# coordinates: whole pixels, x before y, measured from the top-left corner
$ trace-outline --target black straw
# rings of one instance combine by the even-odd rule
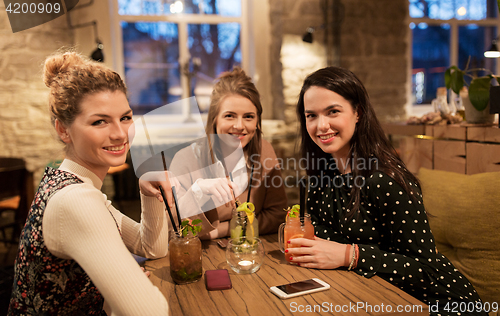
[[[299,183],[299,199],[300,213],[300,217],[303,218],[305,213],[305,198],[306,192],[305,185],[302,180]]]
[[[161,193],[163,199],[166,206],[167,212],[168,210],[169,217],[173,226],[175,233],[178,233],[178,230],[176,224],[175,224],[173,216],[172,216],[170,207],[166,198],[166,196],[161,185],[160,185],[159,189]],[[162,150],[161,154],[163,163],[164,170],[166,171],[167,169],[164,152]],[[180,226],[180,221],[179,223],[179,228]]]
[[[254,169],[254,164],[252,164],[251,169],[250,177],[249,182],[248,194],[247,198],[247,202],[249,202],[251,191],[252,185],[252,181]]]
[[[172,191],[177,215],[179,227],[180,227],[181,223],[181,219],[179,207],[178,208],[177,196],[175,188],[175,186],[172,186]]]
[[[170,220],[173,226],[175,233],[178,234],[178,230],[176,225],[175,224],[174,219],[171,213],[171,210],[168,204],[168,202],[166,198],[165,194],[162,187],[161,188],[161,184],[159,188],[159,189],[161,193],[163,200],[166,206],[167,211],[169,215]]]
[[[239,206],[238,202],[237,202],[235,194],[233,189],[231,186],[231,190],[235,205],[237,207]],[[229,172],[230,181],[233,182],[234,182],[232,174],[232,172]]]

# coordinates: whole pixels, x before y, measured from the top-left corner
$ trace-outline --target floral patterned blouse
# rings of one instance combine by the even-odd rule
[[[356,243],[359,248],[359,258],[355,272],[366,277],[370,277],[376,274],[411,295],[428,304],[432,315],[454,314],[449,312],[455,304],[472,302],[481,304],[480,298],[472,285],[452,264],[445,256],[437,252],[432,232],[428,223],[420,188],[414,183],[409,183],[417,195],[412,197],[393,179],[383,172],[376,171],[368,178],[353,179],[352,173],[344,175],[333,165],[324,172],[322,177],[312,178],[307,200],[307,208],[311,216],[316,236],[341,243]],[[356,215],[351,218],[347,216],[351,196],[350,192],[352,185],[362,185],[360,207]],[[486,314],[478,312],[481,316]]]
[[[103,298],[89,277],[76,261],[59,258],[51,254],[45,245],[42,230],[42,223],[45,207],[50,198],[59,190],[71,184],[82,183],[82,181],[73,174],[48,167],[44,174],[30,210],[27,221],[20,238],[20,243],[15,265],[15,270],[13,290],[8,312],[9,315],[106,315],[103,309]]]

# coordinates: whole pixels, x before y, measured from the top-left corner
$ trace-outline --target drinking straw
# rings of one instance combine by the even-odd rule
[[[237,203],[235,194],[233,189],[231,187],[231,192],[234,200],[235,202],[236,207],[238,207],[238,203]],[[234,182],[232,174],[232,172],[229,172],[230,181],[233,182]]]
[[[161,184],[159,188],[159,189],[161,193],[163,200],[166,206],[167,211],[169,215],[170,220],[173,226],[175,233],[178,234],[178,230],[176,225],[175,224],[174,219],[171,213],[171,210],[169,206],[164,192],[162,186],[161,188]]]
[[[305,213],[305,197],[306,193],[305,192],[305,185],[302,180],[299,183],[299,198],[300,214],[300,218],[303,218]]]
[[[252,164],[251,169],[250,177],[249,182],[248,194],[247,198],[247,202],[249,202],[251,191],[252,185],[252,181],[254,169],[254,164]]]
[[[179,227],[180,227],[181,223],[180,211],[178,205],[176,191],[175,186],[172,186],[172,191],[177,215]]]
[[[162,159],[164,170],[165,171],[167,171],[167,168],[165,158],[164,151],[161,152]]]
[[[166,206],[167,212],[168,210],[169,217],[173,226],[175,232],[177,235],[178,231],[177,227],[175,224],[173,216],[172,216],[170,207],[169,207],[167,199],[163,189],[161,185],[160,185],[159,189],[161,193],[163,199]],[[163,164],[164,169],[165,171],[167,170],[165,158],[163,150],[161,153]],[[180,226],[180,222],[179,220],[179,224]],[[174,189],[173,186],[172,189]]]

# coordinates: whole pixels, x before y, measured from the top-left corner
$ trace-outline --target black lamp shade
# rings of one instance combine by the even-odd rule
[[[307,43],[312,43],[313,41],[313,36],[312,32],[308,32],[310,31],[306,32],[303,36],[302,40]]]
[[[91,57],[94,60],[99,62],[103,62],[104,60],[103,50],[103,46],[102,43],[98,43],[97,48],[92,52]]]
[[[498,45],[497,47],[496,41],[493,41],[491,46],[489,50],[484,53],[484,56],[488,58],[499,58],[500,56],[500,52],[498,49]]]

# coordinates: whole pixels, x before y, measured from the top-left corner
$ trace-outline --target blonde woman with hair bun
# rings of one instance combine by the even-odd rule
[[[7,315],[168,315],[169,311],[167,301],[158,288],[154,287],[130,253],[150,258],[164,257],[167,253],[168,225],[162,199],[158,197],[160,183],[139,181],[142,206],[141,222],[137,223],[114,208],[100,190],[109,167],[123,165],[129,148],[128,130],[132,123],[132,111],[127,101],[125,84],[117,73],[74,52],[55,53],[46,59],[44,70],[44,82],[50,90],[49,101],[51,121],[60,140],[65,145],[65,158],[58,170],[47,167],[37,191],[21,236],[18,254],[16,259],[13,290]],[[167,180],[161,184],[171,196],[171,189]]]

